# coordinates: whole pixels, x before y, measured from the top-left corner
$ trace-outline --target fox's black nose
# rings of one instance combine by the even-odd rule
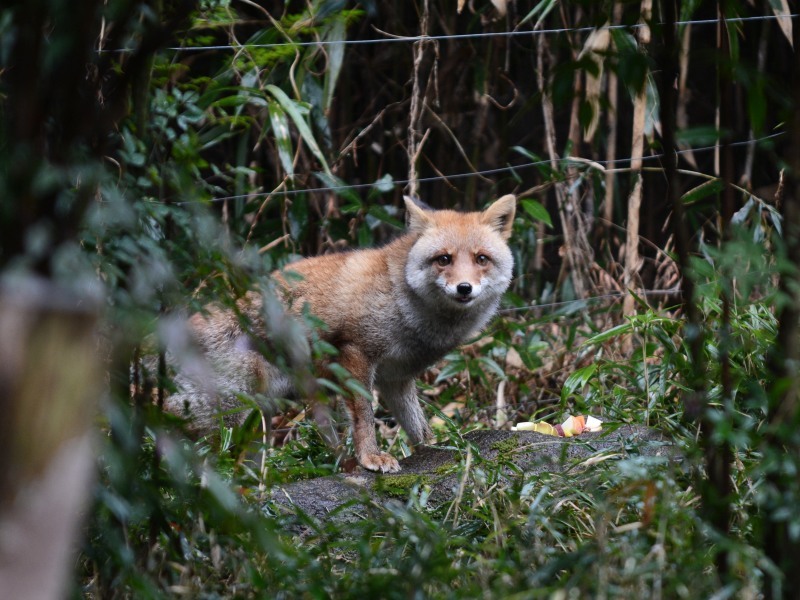
[[[472,285],[466,282],[462,282],[457,285],[457,293],[463,296],[468,296],[472,291]]]

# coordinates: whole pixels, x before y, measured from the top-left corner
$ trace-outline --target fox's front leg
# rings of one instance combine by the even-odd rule
[[[396,472],[400,470],[399,462],[392,456],[378,449],[374,421],[374,414],[370,400],[359,395],[355,395],[345,398],[345,404],[350,417],[353,434],[353,439],[357,461],[363,467],[369,470],[383,472]],[[367,390],[371,390],[373,381],[373,370],[368,361],[360,351],[351,346],[340,349],[340,362]]]
[[[413,378],[396,380],[390,379],[382,379],[379,374],[376,383],[381,401],[389,410],[397,421],[406,432],[412,444],[416,445],[428,443],[433,436],[417,394],[416,382]]]

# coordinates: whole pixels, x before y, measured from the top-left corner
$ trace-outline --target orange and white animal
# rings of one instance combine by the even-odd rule
[[[432,434],[417,395],[415,378],[453,349],[480,331],[492,318],[512,278],[513,258],[507,241],[511,236],[516,204],[515,196],[505,195],[480,212],[425,209],[406,198],[408,232],[383,247],[318,256],[292,263],[275,276],[287,310],[297,315],[306,309],[325,323],[318,335],[338,350],[336,361],[350,372],[366,391],[377,390],[380,400],[406,432],[412,444],[423,444]],[[289,397],[293,392],[293,378],[269,362],[258,348],[270,342],[270,311],[261,294],[250,292],[238,302],[236,311],[212,306],[188,320],[192,336],[211,366],[212,376],[197,377],[179,370],[176,380],[178,391],[167,399],[167,409],[190,418],[195,431],[209,431],[218,426],[220,414],[240,408],[239,395],[262,395],[268,398]],[[399,471],[396,458],[378,449],[371,401],[356,393],[344,400],[351,422],[356,459],[366,469],[384,472]]]

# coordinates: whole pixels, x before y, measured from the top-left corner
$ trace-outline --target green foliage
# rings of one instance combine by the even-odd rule
[[[796,267],[784,255],[779,211],[743,184],[740,207],[727,234],[716,226],[718,197],[726,185],[707,161],[696,166],[706,182],[682,188],[698,250],[686,275],[694,280],[703,330],[688,330],[677,308],[651,305],[637,296],[637,313],[626,317],[576,295],[569,276],[579,266],[617,281],[618,233],[581,230],[596,252],[581,266],[564,257],[566,221],[579,213],[588,223],[600,216],[608,179],[594,160],[606,151],[607,131],[590,141],[562,137],[572,127],[570,106],[583,126],[606,102],[588,103],[583,85],[600,64],[580,55],[580,30],[543,45],[546,90],[532,85],[531,69],[539,57],[536,41],[518,36],[507,44],[439,41],[421,66],[430,75],[422,124],[431,131],[420,165],[426,199],[436,206],[479,203],[508,189],[522,192],[512,237],[517,276],[500,319],[464,349],[447,357],[423,383],[441,446],[457,449],[460,461],[435,475],[455,480],[451,497],[441,504],[430,501],[430,479],[384,476],[374,490],[392,498],[384,505],[367,500],[361,520],[317,519],[277,502],[271,495],[279,484],[335,473],[345,453],[327,447],[319,430],[300,414],[282,426],[283,442],[272,448],[261,436],[259,398],[242,398],[248,420],[209,439],[190,441],[181,433],[183,423],[158,411],[159,395],[171,390],[169,376],[148,365],[155,382],[132,381],[131,361],[165,346],[184,317],[214,301],[230,307],[249,290],[271,290],[270,273],[299,255],[382,242],[402,226],[399,180],[405,176],[411,46],[396,42],[359,51],[344,43],[357,32],[363,40],[385,25],[371,18],[382,10],[399,35],[419,33],[418,15],[411,4],[363,2],[355,10],[339,0],[286,3],[270,13],[259,4],[204,0],[187,13],[183,4],[107,2],[102,8],[109,52],[86,51],[79,90],[61,89],[57,98],[88,103],[84,123],[110,123],[106,129],[89,129],[58,154],[40,155],[1,131],[2,266],[40,270],[66,280],[97,276],[107,289],[108,307],[100,337],[108,351],[110,393],[99,418],[98,474],[84,543],[74,578],[74,595],[93,597],[654,597],[722,597],[755,595],[775,568],[765,556],[763,534],[771,522],[781,523],[793,539],[799,539],[797,458],[783,447],[799,447],[797,421],[769,422],[772,394],[793,382],[771,380],[770,362],[779,330],[775,311],[791,301],[774,286],[777,275],[795,275]],[[463,437],[464,430],[537,417],[559,422],[567,413],[596,414],[610,431],[632,422],[667,431],[681,446],[683,462],[647,459],[630,443],[627,458],[608,457],[594,464],[565,462],[563,473],[523,474],[509,465],[513,444],[499,446],[496,460],[483,459]],[[729,534],[714,529],[700,509],[697,423],[687,419],[683,403],[695,368],[705,382],[703,418],[714,427],[706,445],[730,446],[734,454]],[[601,59],[627,92],[614,109],[623,115],[643,87],[647,95],[646,139],[658,148],[658,64],[631,29],[615,28]],[[718,61],[742,88],[742,118],[754,132],[771,131],[791,109],[785,84],[749,62],[736,34],[730,63]],[[336,351],[312,333],[309,345],[295,323],[267,351],[280,368],[290,369],[293,343],[332,363],[320,387],[339,395],[371,395],[336,362]],[[60,74],[53,69],[64,33],[54,18],[41,72],[8,63],[20,4],[0,10],[0,110],[10,110],[8,74],[34,73],[42,86]],[[593,27],[612,20],[609,5],[545,1],[516,6],[516,25]],[[459,16],[452,5],[437,4],[430,31],[485,33],[507,21],[493,20],[490,3],[477,3]],[[693,126],[677,132],[680,145],[715,144],[720,135],[707,104]],[[62,101],[47,100],[39,115],[42,139],[60,140],[71,124],[60,117]],[[545,160],[541,109],[543,93],[555,103],[556,155]],[[462,190],[440,174],[463,172],[465,160],[472,170],[512,167],[492,180],[471,177]],[[767,143],[756,172],[775,174],[784,159]],[[381,439],[382,448],[401,458],[409,451],[403,433]],[[710,575],[721,550],[729,553],[732,575],[723,582]],[[175,35],[175,50],[149,51],[163,35]],[[50,213],[32,225],[18,219],[32,208]],[[680,18],[692,19],[702,3],[684,2]],[[698,365],[690,347],[694,335],[702,339]],[[628,9],[622,20],[629,26],[641,16]],[[169,20],[173,12],[187,15],[184,25]],[[136,82],[122,79],[138,63]],[[231,46],[202,52],[196,46]]]

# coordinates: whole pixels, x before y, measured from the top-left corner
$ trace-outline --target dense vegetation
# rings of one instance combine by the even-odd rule
[[[797,398],[800,139],[798,38],[786,2],[487,2],[435,2],[188,0],[18,0],[0,7],[0,267],[4,277],[37,274],[70,289],[100,280],[106,297],[100,330],[109,391],[98,410],[97,478],[72,583],[73,597],[718,597],[798,597],[800,575],[794,567],[800,546],[800,409]],[[479,208],[506,192],[520,197],[514,235],[515,278],[500,315],[482,337],[437,365],[420,383],[441,444],[464,449],[464,431],[580,413],[599,415],[610,429],[620,423],[648,424],[674,439],[685,459],[677,463],[630,456],[564,472],[502,479],[498,467],[466,452],[459,466],[464,489],[443,506],[429,506],[425,485],[353,525],[281,512],[269,501],[272,485],[349,468],[324,442],[299,405],[289,405],[271,445],[260,438],[261,414],[213,439],[187,440],[179,422],[158,410],[171,386],[162,348],[181,337],[183,317],[212,300],[231,304],[248,290],[269,286],[269,274],[297,256],[383,243],[403,227],[402,194],[417,195],[433,207]],[[409,449],[384,412],[380,443],[400,457]],[[312,353],[331,352],[312,338]],[[311,533],[297,536],[298,518]]]

